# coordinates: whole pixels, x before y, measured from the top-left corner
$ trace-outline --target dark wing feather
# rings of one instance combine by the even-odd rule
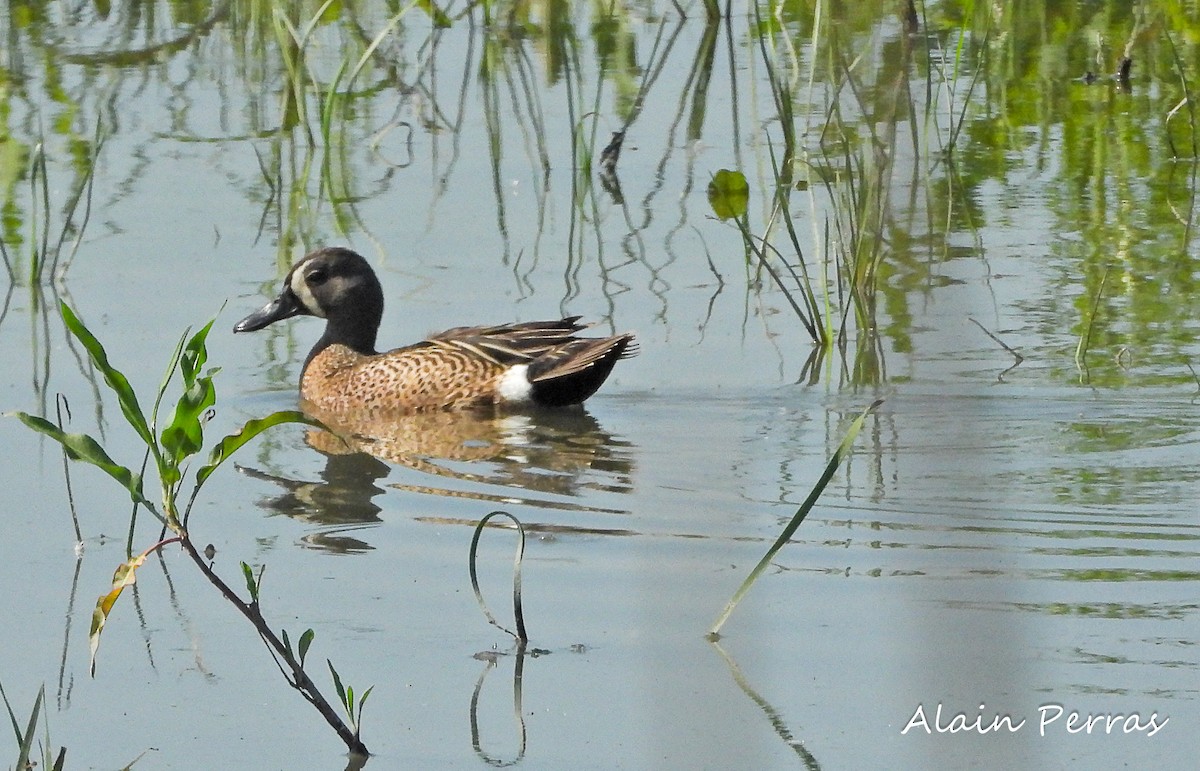
[[[615,361],[636,355],[637,347],[633,343],[632,335],[625,334],[606,338],[573,339],[544,354],[531,366],[529,374],[530,381],[535,383],[554,380],[576,374],[588,369],[601,362],[610,370]]]
[[[428,339],[428,343],[466,349],[479,356],[503,366],[532,362],[569,344],[581,341],[573,335],[587,326],[578,323],[578,315],[554,321],[539,321],[483,327],[457,327],[432,336]]]

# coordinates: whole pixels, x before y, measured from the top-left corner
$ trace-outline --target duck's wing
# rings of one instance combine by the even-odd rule
[[[575,337],[575,333],[584,329],[586,325],[578,323],[580,316],[571,316],[560,320],[527,322],[483,327],[457,327],[431,336],[425,344],[463,349],[502,366],[530,363],[573,343],[595,341]]]

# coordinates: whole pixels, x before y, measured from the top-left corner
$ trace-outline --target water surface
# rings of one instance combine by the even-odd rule
[[[557,3],[447,10],[454,24],[439,32],[424,12],[363,3],[332,4],[301,45],[287,42],[318,10],[307,6],[286,22],[264,2],[146,2],[117,7],[13,4],[0,12],[5,34],[0,175],[11,278],[0,323],[3,407],[53,416],[57,392],[69,398],[72,428],[95,434],[122,463],[138,464],[142,450],[56,313],[60,297],[77,310],[147,401],[181,330],[221,312],[209,344],[220,393],[210,437],[297,402],[295,382],[320,323],[306,318],[236,339],[228,328],[273,293],[292,261],[318,244],[349,244],[372,260],[389,298],[380,344],[401,344],[450,326],[582,314],[605,331],[635,330],[642,348],[580,412],[483,420],[451,415],[397,422],[351,448],[293,426],[264,435],[212,478],[192,517],[192,538],[216,548],[215,568],[241,588],[240,561],[264,569],[262,607],[275,628],[317,632],[309,663],[323,685],[327,657],[359,693],[374,684],[362,731],[376,767],[903,767],[1187,766],[1199,716],[1197,471],[1194,153],[1182,116],[1163,123],[1194,60],[1191,10],[1025,6],[976,18],[950,2],[926,6],[913,33],[902,14],[804,4],[735,11],[716,27],[666,6],[622,6],[609,13]],[[172,547],[149,560],[105,628],[95,679],[87,675],[90,610],[126,553],[128,498],[93,469],[70,470],[85,546],[77,559],[59,451],[11,420],[0,421],[7,499],[0,553],[10,604],[0,679],[21,723],[44,684],[51,745],[68,747],[68,766],[161,768],[345,766],[342,744],[283,682],[252,630]],[[713,218],[705,189],[719,168],[742,169],[751,184],[749,228],[764,235],[775,190],[786,187],[804,259],[841,319],[847,248],[878,258],[872,302],[847,311],[844,340],[817,357],[784,292],[751,260],[733,223]],[[523,595],[532,645],[523,655],[477,609],[465,566],[474,522],[501,508],[528,526]],[[806,497],[854,414],[884,398],[813,512],[712,644],[703,636],[728,598]],[[513,533],[495,529],[483,537],[481,577],[492,608],[507,621]],[[1069,712],[1170,721],[1155,735],[1067,731]],[[786,76],[797,140],[792,171],[774,169],[786,145],[767,70]],[[1027,721],[1015,732],[904,730],[921,706],[935,730],[940,719]],[[594,174],[599,150],[624,127],[618,191]],[[1118,58],[1129,39],[1135,64],[1130,84],[1076,80]],[[51,253],[65,231],[57,276],[30,277],[44,233]],[[769,235],[788,265],[800,263],[777,219]],[[142,514],[134,549],[153,544],[158,527]],[[94,164],[87,208],[66,209]]]

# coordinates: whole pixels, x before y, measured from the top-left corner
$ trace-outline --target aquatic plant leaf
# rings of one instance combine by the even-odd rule
[[[19,752],[16,769],[33,768],[28,760],[31,752],[37,721],[44,698],[44,684],[40,690],[31,713],[26,729],[22,732],[13,709],[1,684],[0,685],[0,695],[3,699],[10,719],[13,731],[19,747]]]
[[[22,734],[16,716],[4,690],[2,682],[0,680],[0,700],[3,700],[9,715],[11,726],[18,743],[20,743]]]
[[[303,667],[307,653],[311,645],[315,638],[315,633],[313,629],[309,628],[302,635],[299,641],[298,650],[298,656],[301,668]]]
[[[21,738],[19,755],[17,768],[33,768],[37,763],[29,763],[38,718],[44,699],[44,684],[40,689],[26,727],[25,735]]]
[[[159,408],[166,391],[178,367],[190,330],[190,326],[183,333],[177,343],[164,374],[156,394],[151,413],[151,425],[156,425]]]
[[[327,659],[327,663],[333,678],[336,690],[343,707],[349,709],[349,705],[347,699],[347,694],[339,675],[332,664],[331,660]]]
[[[748,184],[744,175],[740,172],[721,169],[715,173],[708,187],[708,198],[714,214],[720,219],[738,218],[746,214],[748,205],[749,193]]]
[[[259,586],[258,581],[256,580],[251,567],[245,562],[240,563],[248,591],[252,601],[257,603]]]
[[[198,374],[207,360],[206,339],[215,321],[215,317],[191,337],[179,353],[178,365],[183,381],[184,391],[176,405],[169,424],[162,432],[161,441],[166,456],[171,462],[163,468],[164,484],[174,485],[180,478],[178,464],[185,458],[199,452],[203,445],[203,417],[206,410],[216,402],[216,394],[212,379],[219,369],[214,368],[201,378]]]
[[[104,348],[64,301],[60,300],[59,305],[61,314],[67,327],[86,349],[94,365],[101,371],[107,384],[116,395],[122,411],[128,423],[148,446],[155,446],[155,440],[133,390],[124,374],[110,364]]]
[[[119,565],[114,573],[111,591],[99,597],[93,615],[89,635],[91,657],[90,670],[93,677],[95,673],[96,659],[100,636],[113,607],[125,587],[135,584],[136,578],[136,571],[144,562],[149,552],[145,552]]]
[[[514,637],[522,644],[527,642],[528,638],[523,615],[521,581],[521,569],[525,544],[525,533],[523,525],[516,517],[505,511],[498,510],[489,513],[478,522],[475,528],[469,550],[468,561],[470,580],[476,599],[489,623]],[[477,551],[479,542],[487,522],[496,516],[505,516],[513,522],[518,532],[518,541],[514,557],[513,580],[513,602],[514,618],[517,629],[515,633],[501,625],[490,611],[484,599],[478,582],[477,567]]]
[[[279,425],[289,423],[300,423],[324,429],[326,428],[321,422],[298,411],[285,411],[276,412],[263,418],[248,421],[240,430],[221,439],[211,452],[208,463],[198,469],[196,475],[196,486],[201,485],[224,461],[245,444],[267,429]]]
[[[190,338],[183,350],[180,362],[180,366],[186,388],[191,386],[195,381],[197,375],[207,360],[206,339],[217,317],[215,317]]]
[[[70,459],[90,463],[103,471],[120,483],[129,493],[133,501],[145,505],[158,516],[157,511],[152,503],[143,496],[141,476],[130,469],[115,462],[95,439],[85,434],[70,434],[63,431],[56,425],[40,417],[19,411],[5,414],[15,416],[32,429],[50,437],[61,444]]]
[[[817,501],[843,459],[848,455],[857,436],[866,418],[882,404],[883,400],[876,400],[863,411],[851,424],[845,436],[816,483],[805,500],[776,540],[738,588],[715,623],[708,633],[709,639],[716,639],[719,635],[719,631],[736,606],[779,551],[791,538]]]
[[[163,480],[167,485],[174,484],[179,478],[178,465],[182,460],[198,452],[203,447],[203,417],[207,409],[216,403],[216,394],[211,375],[195,379],[180,397],[172,414],[170,423],[162,432],[161,443],[165,456],[172,461],[171,469],[173,478]]]

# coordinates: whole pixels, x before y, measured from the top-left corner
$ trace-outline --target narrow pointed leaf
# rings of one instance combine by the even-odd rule
[[[3,687],[2,682],[0,682],[0,697],[4,701],[10,720],[12,729],[17,742],[20,743],[21,737],[21,730],[11,704],[8,699]]]
[[[111,591],[99,597],[94,611],[89,634],[91,657],[91,674],[94,678],[97,652],[101,633],[114,605],[125,587],[135,584],[136,578],[136,571],[145,561],[147,553],[143,553],[119,565],[114,574]]]
[[[298,411],[279,411],[260,419],[250,420],[237,432],[229,435],[220,440],[211,452],[208,463],[198,469],[196,475],[196,484],[200,485],[230,456],[248,442],[267,429],[279,425],[289,423],[301,423],[320,428],[326,428],[321,422],[309,417]]]
[[[790,539],[813,507],[844,458],[848,455],[859,432],[868,415],[877,409],[883,400],[877,400],[870,405],[851,423],[846,435],[830,460],[821,476],[805,500],[776,540],[738,588],[709,632],[709,637],[715,639],[719,631],[734,609],[775,556]]]
[[[193,335],[184,349],[180,364],[181,372],[184,379],[185,387],[190,387],[195,381],[197,375],[207,360],[206,339],[216,319],[214,318]]]
[[[339,676],[331,661],[327,658],[327,663],[332,675],[339,698],[344,707],[347,706],[347,699],[346,692]]]
[[[253,603],[258,601],[258,583],[255,578],[252,568],[246,562],[240,562],[241,566],[249,594]]]
[[[177,343],[158,389],[152,409],[151,418],[152,423],[156,421],[159,409],[164,395],[179,365],[184,347],[188,338],[190,327],[183,332]]]
[[[130,469],[113,461],[100,444],[89,435],[66,433],[57,426],[42,418],[22,412],[14,412],[6,414],[16,417],[32,429],[48,436],[61,444],[69,457],[73,460],[85,461],[99,468],[116,480],[130,493],[132,500],[146,506],[158,516],[155,506],[143,496],[141,476]]]
[[[17,768],[32,768],[34,764],[30,764],[29,760],[35,735],[37,720],[40,713],[44,696],[44,685],[40,690],[31,714],[24,735],[20,737],[19,754],[17,762]]]
[[[154,438],[139,404],[136,395],[124,374],[110,364],[104,348],[63,300],[59,302],[60,310],[66,326],[83,345],[88,352],[93,363],[102,373],[108,385],[115,393],[125,418],[147,445],[154,446]]]

